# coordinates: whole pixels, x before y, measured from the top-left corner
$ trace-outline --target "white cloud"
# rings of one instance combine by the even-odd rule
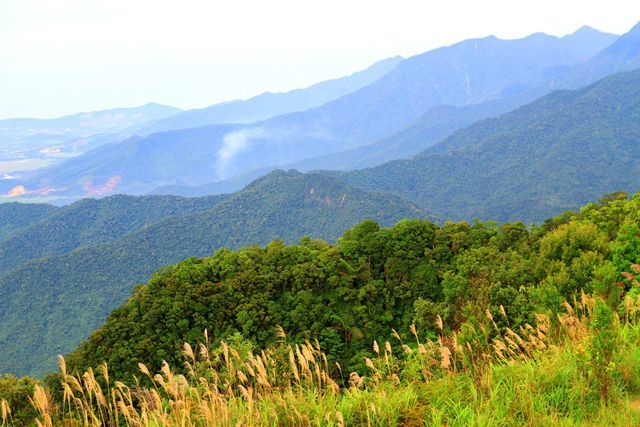
[[[216,166],[216,170],[219,180],[225,179],[233,175],[232,168],[234,158],[249,147],[251,139],[263,137],[266,135],[261,128],[252,128],[232,132],[224,136],[222,147],[217,151]]]

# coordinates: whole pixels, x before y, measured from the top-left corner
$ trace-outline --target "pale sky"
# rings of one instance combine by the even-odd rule
[[[640,0],[420,0],[313,0],[174,0],[0,0],[0,117],[52,117],[82,111],[131,106],[157,102],[185,108],[201,107],[226,100],[249,97],[267,91],[285,91],[351,73],[381,59],[399,54],[409,56],[468,38],[495,35],[501,38],[517,38],[539,31],[559,36],[571,33],[583,25],[618,34],[624,33],[640,20]]]

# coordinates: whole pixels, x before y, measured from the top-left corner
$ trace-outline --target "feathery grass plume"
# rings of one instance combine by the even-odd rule
[[[441,363],[440,366],[444,369],[448,371],[451,367],[451,353],[448,347],[444,346],[440,346],[439,350],[441,359]]]
[[[2,398],[0,398],[0,413],[2,421],[2,425],[5,425],[10,423],[11,411],[11,409],[6,399]]]
[[[51,396],[46,390],[39,385],[35,384],[33,397],[29,399],[39,415],[36,420],[36,424],[41,427],[53,427],[52,410]]]
[[[281,339],[286,340],[286,334],[284,330],[281,325],[276,325],[275,329],[276,331],[276,336]]]
[[[409,326],[409,330],[412,335],[417,339],[418,339],[418,334],[416,328],[415,323],[413,323]]]
[[[389,341],[386,341],[385,344],[385,354],[392,355],[393,355],[393,353],[391,345]]]
[[[547,314],[537,314],[535,327],[527,323],[515,331],[509,327],[489,333],[480,325],[472,326],[461,341],[459,333],[439,334],[438,339],[420,343],[415,325],[408,330],[416,337],[416,346],[401,344],[403,352],[396,357],[389,341],[385,341],[383,355],[376,341],[373,345],[374,358],[363,357],[368,376],[353,371],[342,390],[329,373],[329,361],[317,342],[287,343],[279,342],[258,352],[241,356],[228,342],[195,353],[190,345],[184,344],[185,370],[163,363],[157,375],[140,363],[140,371],[152,381],[149,386],[112,381],[106,363],[76,376],[67,373],[64,359],[60,362],[62,395],[61,402],[53,402],[50,393],[40,386],[33,391],[32,404],[38,413],[36,425],[110,425],[155,426],[215,425],[236,426],[340,424],[351,425],[376,425],[411,424],[414,419],[431,420],[431,415],[449,425],[469,423],[471,413],[478,422],[495,422],[497,416],[506,424],[552,425],[575,413],[574,425],[587,418],[597,419],[596,424],[618,424],[621,416],[630,424],[640,418],[623,410],[613,412],[606,407],[621,408],[628,390],[636,390],[640,353],[635,350],[640,339],[636,323],[632,323],[621,336],[621,354],[627,359],[616,359],[615,367],[620,373],[621,387],[617,394],[609,393],[607,403],[593,406],[585,389],[584,370],[580,362],[590,335],[591,298],[587,296],[568,305],[553,323]],[[11,408],[0,400],[3,424],[8,424]],[[637,297],[627,304],[629,310],[640,307]],[[558,395],[571,402],[572,406],[556,401]],[[188,364],[198,365],[198,370],[188,368]],[[626,322],[637,322],[633,316]]]
[[[503,305],[501,303],[499,306],[499,310],[502,315],[505,319],[508,319],[508,317],[506,313],[506,311]]]

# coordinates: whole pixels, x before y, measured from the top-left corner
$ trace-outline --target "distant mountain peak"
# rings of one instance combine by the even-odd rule
[[[621,36],[612,44],[601,52],[596,59],[597,60],[608,57],[630,62],[633,69],[639,61],[640,51],[640,21],[626,33]]]
[[[550,39],[555,37],[553,36],[543,32],[536,32],[524,37],[525,40],[538,39]]]
[[[574,32],[563,37],[569,37],[579,35],[601,34],[602,32],[588,25],[584,25]]]
[[[640,38],[640,22],[639,22],[633,26],[624,36],[625,37],[627,37]]]

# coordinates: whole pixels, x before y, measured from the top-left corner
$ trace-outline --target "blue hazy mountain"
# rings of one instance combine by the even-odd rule
[[[290,165],[301,170],[328,169],[349,170],[376,166],[388,161],[410,157],[438,142],[455,131],[481,119],[498,116],[548,93],[556,88],[574,89],[584,86],[614,73],[632,70],[640,67],[640,23],[618,39],[614,37],[603,39],[602,34],[589,27],[583,27],[575,33],[564,38],[575,46],[584,46],[585,58],[591,51],[588,46],[601,46],[603,40],[609,40],[613,42],[591,59],[575,66],[552,69],[536,84],[510,96],[494,101],[460,107],[449,106],[437,107],[426,113],[406,128],[390,136],[368,145],[322,157],[308,159]],[[438,148],[443,150],[444,144]]]
[[[355,91],[377,80],[392,70],[404,59],[400,55],[377,62],[368,68],[345,77],[324,81],[303,89],[294,90],[284,93],[265,93],[246,100],[239,100],[221,103],[200,109],[188,110],[165,119],[156,121],[140,128],[145,134],[167,130],[183,129],[215,124],[222,124],[251,123],[288,113],[302,111],[322,105]]]
[[[469,40],[406,59],[381,78],[357,91],[317,108],[285,115],[248,125],[219,125],[159,133],[129,139],[118,144],[106,145],[48,170],[25,182],[3,182],[5,192],[12,185],[23,184],[28,191],[51,187],[65,194],[87,195],[87,187],[127,193],[146,193],[158,187],[171,185],[192,186],[234,177],[251,171],[293,164],[309,158],[325,156],[370,144],[408,126],[433,108],[444,105],[457,107],[517,97],[551,76],[585,62],[616,37],[588,29],[583,29],[572,35],[560,38],[539,34],[516,40],[501,40],[495,37]],[[468,121],[453,119],[446,129],[434,133],[433,142],[460,127],[467,125]],[[599,43],[585,43],[590,38],[599,39]]]
[[[120,131],[146,122],[158,120],[182,112],[179,108],[154,103],[150,103],[139,107],[110,109],[90,112],[84,112],[52,119],[20,118],[15,118],[0,120],[0,130],[4,133],[15,133],[21,135],[39,133],[72,133],[80,135],[88,135],[100,133]]]
[[[157,104],[148,104],[143,106],[131,108],[122,108],[80,113],[53,119],[20,118],[0,120],[0,177],[7,175],[24,175],[23,171],[28,171],[55,164],[88,151],[102,144],[112,142],[129,135],[129,130],[149,121],[153,121],[179,113],[181,109]]]
[[[617,72],[629,71],[640,68],[640,22],[633,27],[633,28],[595,56],[589,61],[578,67],[572,72],[563,78],[562,83],[565,87],[576,88],[592,82]]]
[[[528,87],[509,93],[503,98],[471,105],[457,106],[445,105],[432,108],[406,127],[390,135],[366,145],[322,156],[309,158],[286,165],[304,171],[323,169],[328,170],[348,170],[372,167],[394,160],[408,158],[436,144],[441,151],[448,145],[437,143],[454,132],[482,119],[496,117],[525,104],[551,91],[558,86],[572,87],[595,81],[595,76],[603,73],[592,73],[593,69],[604,69],[600,64],[609,64],[607,70],[624,70],[628,68],[628,64],[638,60],[633,49],[623,48],[636,38],[637,27],[619,39],[615,36],[604,34],[589,27],[583,27],[573,34],[562,38],[560,42],[569,44],[586,58],[593,53],[594,46],[605,46],[602,52],[598,53],[591,59],[570,67],[550,68]],[[235,191],[268,171],[270,168],[261,168],[242,173],[225,180],[192,186],[167,186],[158,188],[153,192],[160,194],[202,195],[223,192]],[[621,56],[615,53],[622,51],[627,52],[627,56]],[[530,38],[546,38],[542,35],[537,34]],[[561,83],[555,80],[561,78]],[[614,43],[608,46],[609,41]]]
[[[334,174],[349,184],[365,189],[390,192],[404,197],[430,209],[439,216],[454,219],[481,219],[538,221],[577,207],[604,194],[616,191],[637,192],[640,184],[640,69],[610,76],[590,86],[572,91],[557,91],[500,117],[483,120],[456,132],[448,138],[411,159],[393,161],[370,169]]]

